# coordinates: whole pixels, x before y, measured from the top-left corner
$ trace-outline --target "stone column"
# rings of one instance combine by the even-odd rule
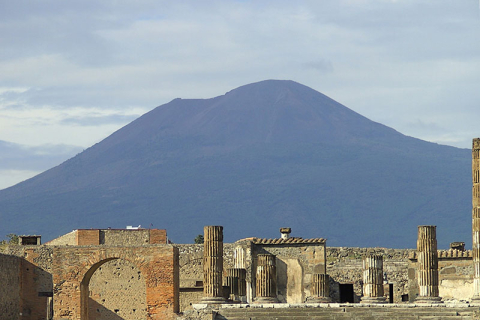
[[[312,288],[311,292],[312,296],[312,302],[323,303],[327,303],[332,302],[330,295],[330,278],[328,274],[314,273],[312,281]]]
[[[379,255],[371,254],[363,257],[363,296],[360,303],[385,303],[386,298],[384,297],[383,282],[383,256]]]
[[[244,248],[240,246],[237,246],[234,250],[234,254],[233,258],[234,268],[241,268],[246,269],[245,252]]]
[[[472,179],[473,183],[472,194],[472,247],[473,255],[474,277],[474,295],[472,300],[476,303],[480,303],[480,137],[473,140],[472,147]]]
[[[202,298],[202,302],[207,303],[221,303],[225,302],[225,298],[223,296],[222,277],[223,267],[223,226],[204,226],[204,254],[203,263],[204,283],[203,281],[204,289],[204,297]]]
[[[441,303],[441,298],[439,297],[438,284],[439,283],[438,276],[438,259],[436,235],[436,226],[418,226],[418,238],[417,242],[418,260],[418,275],[419,295],[415,301],[419,303]]]
[[[234,301],[239,301],[243,300],[240,297],[246,296],[246,270],[242,268],[231,268],[227,270],[227,285],[230,289],[230,299]]]
[[[246,286],[247,286],[246,275],[247,274],[246,267],[246,263],[245,250],[242,246],[237,246],[234,251],[234,255],[233,260],[234,264],[234,268],[239,271],[235,271],[235,274],[238,275],[238,291],[239,301],[246,302],[247,291]]]
[[[277,292],[276,265],[275,255],[269,254],[259,254],[257,257],[256,282],[256,294],[255,303],[271,303],[278,302],[276,294]]]

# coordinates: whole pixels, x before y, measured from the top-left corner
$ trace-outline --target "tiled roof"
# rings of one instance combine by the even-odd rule
[[[282,245],[280,244],[324,244],[326,243],[326,239],[320,238],[304,239],[300,237],[291,237],[286,239],[280,238],[269,239],[259,238],[249,238],[248,240],[252,241],[255,244]]]

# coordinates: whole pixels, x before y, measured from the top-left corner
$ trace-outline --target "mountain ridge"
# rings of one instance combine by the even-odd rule
[[[189,242],[208,224],[224,224],[227,239],[231,241],[248,236],[277,237],[278,227],[291,226],[294,236],[329,238],[330,245],[349,245],[364,241],[364,245],[404,247],[415,247],[416,224],[439,224],[439,237],[443,226],[447,227],[449,242],[467,240],[454,238],[464,235],[469,222],[464,213],[469,212],[471,184],[469,150],[434,144],[403,135],[393,129],[372,121],[312,89],[292,81],[268,80],[235,88],[223,95],[208,99],[175,99],[145,114],[98,143],[60,165],[18,185],[0,191],[0,217],[12,216],[25,223],[21,226],[10,222],[0,228],[5,234],[22,230],[40,231],[47,234],[79,228],[121,227],[128,224],[154,225],[166,229],[174,241]],[[389,235],[377,235],[375,229],[390,229]],[[392,225],[405,224],[405,230],[391,230]],[[29,221],[37,215],[44,217],[41,221]],[[58,227],[53,229],[44,222],[54,222]]]

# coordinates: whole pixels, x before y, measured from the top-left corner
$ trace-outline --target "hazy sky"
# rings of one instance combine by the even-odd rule
[[[58,164],[102,139],[142,114],[175,98],[208,98],[220,95],[238,86],[266,79],[287,79],[297,81],[325,94],[366,117],[389,126],[405,134],[426,140],[464,148],[470,148],[472,138],[480,136],[480,0],[396,0],[228,1],[136,1],[0,0],[0,190]]]

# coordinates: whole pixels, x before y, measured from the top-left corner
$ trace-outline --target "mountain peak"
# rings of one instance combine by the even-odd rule
[[[436,224],[440,229],[445,226],[454,241],[467,241],[461,236],[468,233],[469,227],[456,213],[467,212],[470,198],[470,151],[427,143],[401,134],[392,129],[368,119],[309,87],[287,80],[267,80],[243,86],[211,99],[177,99],[156,108],[70,160],[16,186],[0,191],[0,233],[42,234],[47,239],[73,229],[86,228],[119,227],[134,224],[153,224],[167,229],[170,237],[176,242],[190,242],[201,232],[204,225],[224,225],[227,242],[250,236],[274,237],[279,227],[287,225],[304,237],[329,238],[329,245],[350,245],[404,247],[415,242],[416,224]]]

